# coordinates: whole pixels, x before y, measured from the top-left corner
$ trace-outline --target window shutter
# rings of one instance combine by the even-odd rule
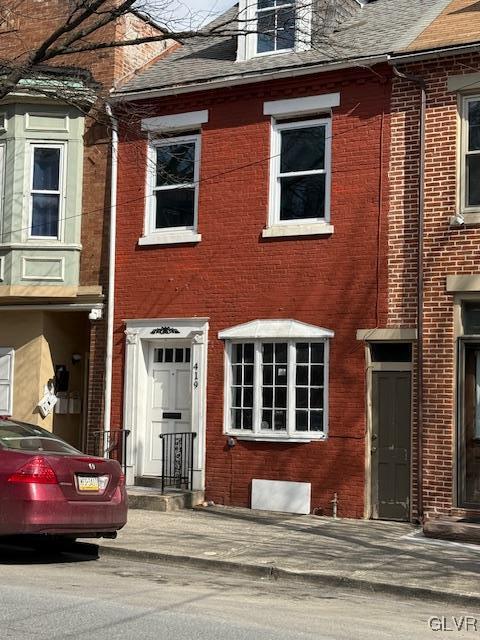
[[[0,348],[0,415],[12,416],[13,406],[13,376],[14,350],[10,348]]]

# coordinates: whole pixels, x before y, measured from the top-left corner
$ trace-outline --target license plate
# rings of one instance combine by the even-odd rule
[[[79,476],[77,477],[78,483],[78,487],[79,491],[88,492],[99,492],[99,481],[98,477],[93,477]]]

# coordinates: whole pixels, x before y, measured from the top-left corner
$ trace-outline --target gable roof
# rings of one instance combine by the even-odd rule
[[[430,49],[447,46],[451,46],[480,41],[480,0],[453,0],[442,12],[407,48],[412,51]]]
[[[133,94],[156,91],[166,95],[181,90],[191,90],[213,86],[217,83],[239,79],[252,81],[278,73],[311,68],[312,71],[333,62],[351,65],[365,63],[374,58],[386,57],[391,52],[405,50],[449,4],[452,0],[374,0],[348,16],[326,37],[319,37],[310,51],[256,57],[243,62],[236,62],[236,37],[198,37],[186,43],[171,54],[137,75],[113,93],[113,97],[124,99]],[[238,10],[237,4],[209,26],[230,20],[235,21]]]

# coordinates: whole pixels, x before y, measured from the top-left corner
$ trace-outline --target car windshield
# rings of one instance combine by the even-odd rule
[[[78,454],[80,452],[53,434],[37,426],[14,422],[7,420],[0,420],[0,445],[8,449],[33,452],[50,452],[55,453]]]

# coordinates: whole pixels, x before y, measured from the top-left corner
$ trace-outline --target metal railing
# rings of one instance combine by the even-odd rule
[[[114,429],[110,431],[98,431],[92,433],[93,443],[93,455],[116,460],[120,463],[125,474],[126,474],[127,460],[126,456],[127,446],[127,440],[131,430],[121,429]]]
[[[162,445],[162,473],[161,477],[162,493],[166,487],[188,490],[192,490],[193,484],[194,450],[194,441],[197,434],[193,432],[185,432],[183,433],[176,433],[160,434]]]

